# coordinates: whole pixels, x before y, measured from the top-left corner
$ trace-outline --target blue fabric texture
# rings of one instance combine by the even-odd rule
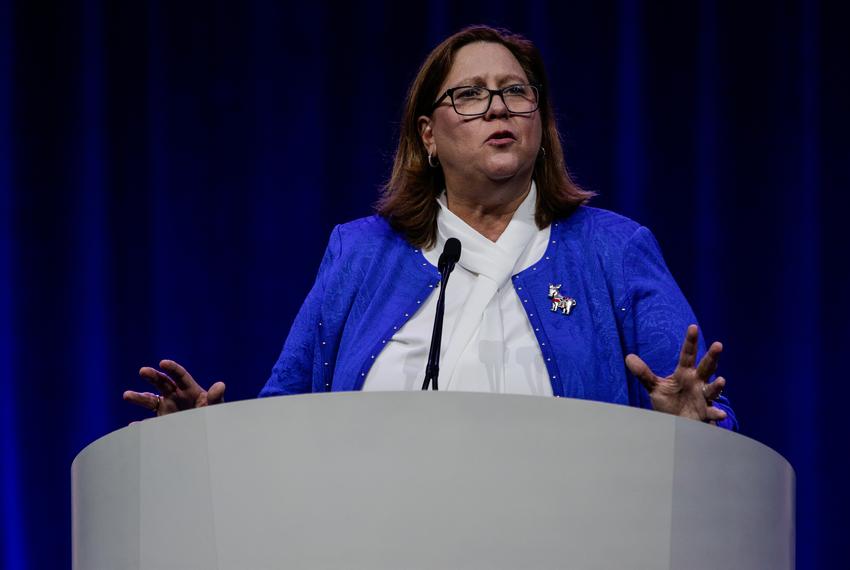
[[[628,218],[598,208],[580,207],[573,215],[553,223],[547,251],[537,263],[511,278],[540,345],[555,396],[578,398],[647,408],[651,407],[647,392],[625,366],[625,355],[636,352],[658,376],[668,376],[675,368],[687,326],[697,320],[665,264],[658,245],[650,231]],[[315,282],[297,316],[261,397],[311,392],[360,390],[375,358],[393,335],[417,310],[439,283],[439,271],[381,217],[373,216],[337,226],[332,233]],[[548,284],[561,284],[560,292],[578,301],[570,315],[551,311]],[[721,426],[737,430],[737,420],[724,396],[715,404],[728,413]],[[698,357],[706,351],[701,338]]]

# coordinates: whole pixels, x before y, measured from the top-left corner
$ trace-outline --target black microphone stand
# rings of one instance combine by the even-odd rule
[[[441,275],[440,289],[437,303],[431,343],[422,390],[429,390],[429,384],[433,383],[433,390],[438,390],[439,364],[443,323],[445,308],[445,292],[449,276],[460,256],[460,242],[455,238],[450,238],[446,243],[438,263],[438,268]]]

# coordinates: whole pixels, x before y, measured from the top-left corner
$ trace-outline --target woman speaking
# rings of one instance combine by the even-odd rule
[[[423,384],[441,280],[437,261],[448,239],[459,239],[463,250],[449,284],[444,280],[445,310],[439,365],[440,390],[473,391],[579,398],[650,408],[735,429],[736,420],[722,392],[726,380],[714,377],[722,347],[718,342],[704,350],[691,309],[665,265],[655,239],[647,229],[622,216],[585,205],[592,195],[573,184],[565,167],[542,58],[531,42],[509,32],[480,26],[465,29],[442,42],[427,57],[408,92],[392,174],[374,216],[339,225],[333,230],[315,282],[295,320],[280,356],[260,396],[348,390],[418,390]],[[160,414],[221,402],[225,384],[218,382],[205,391],[178,363],[164,359],[159,370],[145,366],[140,372],[160,393],[125,392],[124,398]]]

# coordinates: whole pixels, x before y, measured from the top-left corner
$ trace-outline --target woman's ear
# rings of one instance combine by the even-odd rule
[[[424,115],[419,117],[417,124],[421,140],[427,152],[433,155],[436,155],[436,145],[432,128],[432,119],[429,117]]]

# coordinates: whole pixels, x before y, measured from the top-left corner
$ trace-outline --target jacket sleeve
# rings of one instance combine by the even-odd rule
[[[639,227],[631,237],[625,249],[623,260],[623,271],[626,289],[625,298],[619,305],[624,311],[623,328],[626,351],[639,355],[656,375],[665,376],[671,375],[677,364],[682,345],[688,325],[697,323],[694,313],[664,262],[660,249],[652,233],[646,227]],[[727,398],[723,395],[713,404],[727,413],[727,418],[717,424],[722,427],[737,431],[738,423]],[[705,344],[701,334],[698,346],[698,360],[706,353]],[[648,396],[642,388],[641,404],[648,404]],[[630,382],[640,382],[630,375]]]
[[[319,347],[319,329],[322,325],[322,308],[328,275],[333,271],[340,256],[341,243],[339,225],[332,232],[314,284],[301,307],[292,325],[280,355],[272,370],[270,377],[261,391],[259,397],[308,393],[315,390],[316,380],[324,374]]]

